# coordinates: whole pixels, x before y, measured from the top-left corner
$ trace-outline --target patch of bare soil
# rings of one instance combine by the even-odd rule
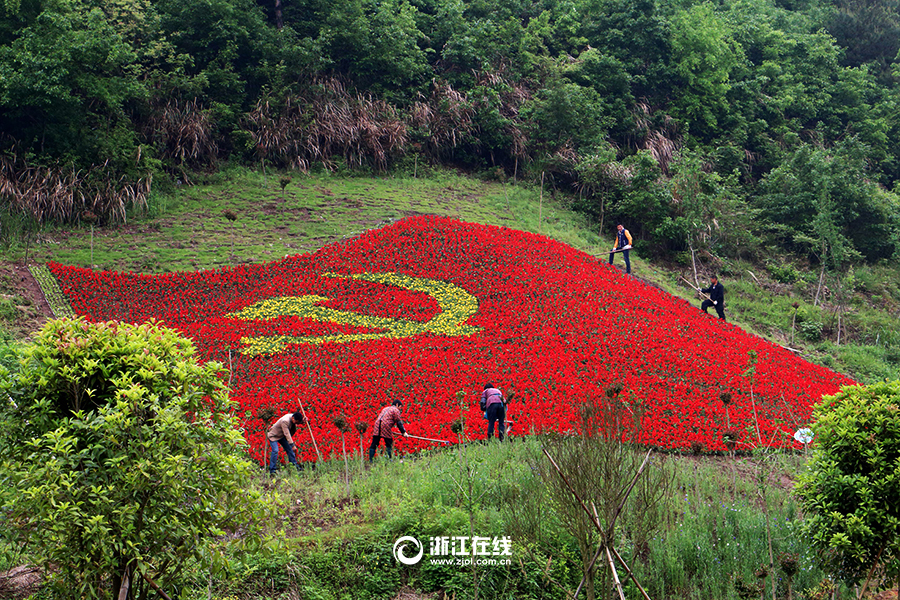
[[[27,597],[37,592],[43,580],[42,571],[38,567],[24,566],[19,566],[0,574],[0,598],[15,600]]]
[[[429,594],[424,594],[406,586],[402,587],[394,598],[394,600],[442,600],[451,598],[445,593],[436,592]]]
[[[5,261],[0,261],[0,298],[13,298],[19,313],[13,325],[16,335],[26,336],[39,330],[48,319],[52,318],[52,313],[37,282],[35,281],[27,267],[22,263],[16,263]]]
[[[365,516],[359,507],[360,499],[351,497],[338,499],[321,500],[316,492],[310,492],[295,499],[290,511],[290,520],[286,531],[291,538],[309,534],[315,531],[322,531],[353,523],[359,523],[365,521]]]

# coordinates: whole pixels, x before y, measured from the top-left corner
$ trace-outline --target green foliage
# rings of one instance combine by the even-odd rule
[[[836,575],[853,584],[870,577],[876,565],[885,565],[895,573],[900,561],[900,482],[897,465],[900,460],[900,381],[844,388],[835,396],[826,396],[814,410],[817,445],[806,470],[800,477],[797,493],[807,514],[805,530],[819,551],[822,562]]]
[[[731,73],[743,58],[743,49],[734,39],[730,26],[716,15],[712,4],[707,2],[695,5],[676,15],[671,25],[671,44],[675,71],[681,79],[683,88],[678,94],[675,106],[679,114],[697,130],[701,133],[709,133],[717,127],[720,116],[728,110],[729,106],[726,96],[732,86]]]
[[[804,339],[810,342],[819,342],[822,338],[823,323],[821,321],[810,319],[805,319],[800,322],[798,327],[801,335]]]
[[[780,263],[768,262],[766,267],[772,278],[781,283],[789,284],[797,281],[800,277],[799,271],[790,263]]]
[[[135,598],[151,578],[166,589],[178,582],[182,568],[190,560],[215,563],[210,539],[249,524],[248,537],[265,511],[259,494],[245,488],[253,467],[245,458],[245,444],[218,363],[198,364],[192,342],[154,323],[137,326],[112,322],[92,324],[80,319],[51,321],[22,352],[18,372],[0,371],[0,390],[5,398],[0,412],[0,457],[5,489],[16,490],[3,498],[12,537],[27,545],[36,563],[56,565],[51,573],[59,598],[116,597],[122,577],[129,576]]]
[[[592,86],[587,88],[570,82],[565,78],[555,78],[545,83],[545,87],[539,91],[531,104],[523,108],[522,115],[530,126],[531,134],[535,144],[543,153],[551,154],[566,146],[578,149],[592,149],[600,144],[612,122],[601,96]]]
[[[333,4],[326,25],[319,31],[319,41],[338,71],[349,75],[354,81],[381,94],[403,90],[404,95],[422,84],[427,68],[425,54],[417,42],[425,35],[417,28],[417,9],[406,0],[352,0]]]
[[[742,203],[735,174],[722,175],[707,168],[705,155],[683,149],[675,158],[672,165],[672,175],[669,186],[673,204],[669,213],[657,229],[656,237],[673,249],[706,249],[735,255],[755,247],[757,243],[749,234],[750,216]]]
[[[39,18],[18,29],[13,40],[0,46],[0,128],[27,147],[38,146],[55,160],[75,158],[80,167],[111,161],[120,173],[132,173],[136,162],[140,165],[136,133],[124,110],[125,105],[143,98],[147,92],[136,71],[137,55],[134,48],[124,40],[100,10],[84,1],[47,3]]]
[[[784,242],[836,264],[846,263],[857,250],[869,258],[889,257],[894,253],[895,222],[892,214],[898,200],[880,190],[867,179],[864,149],[853,138],[830,150],[807,145],[801,146],[763,180],[759,201]]]

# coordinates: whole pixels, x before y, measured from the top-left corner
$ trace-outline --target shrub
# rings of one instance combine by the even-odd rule
[[[900,381],[863,386],[844,387],[836,396],[826,396],[814,410],[815,423],[813,427],[819,443],[799,481],[797,492],[808,515],[805,528],[825,564],[838,576],[851,583],[870,578],[876,566],[896,564],[900,559],[900,481],[896,467],[900,462]]]
[[[796,282],[800,277],[799,271],[790,263],[779,264],[773,263],[768,263],[766,267],[773,279],[779,283],[790,284]]]
[[[819,321],[808,320],[800,323],[799,328],[801,336],[806,340],[812,342],[819,342],[822,338],[823,323]]]
[[[113,598],[130,582],[130,597],[141,597],[151,580],[164,589],[172,586],[187,561],[207,559],[209,538],[258,523],[265,510],[258,493],[242,489],[252,467],[246,459],[245,446],[218,363],[198,364],[191,341],[154,323],[136,326],[114,322],[91,324],[79,319],[51,321],[22,352],[17,373],[0,368],[0,479],[14,492],[3,498],[11,536],[28,545],[37,563],[55,565],[50,572],[60,598]]]

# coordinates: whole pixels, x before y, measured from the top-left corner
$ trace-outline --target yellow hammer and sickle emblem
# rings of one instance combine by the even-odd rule
[[[465,325],[466,321],[477,312],[478,304],[476,297],[457,286],[447,282],[388,272],[384,273],[364,273],[346,276],[334,273],[322,274],[328,277],[367,281],[398,287],[427,294],[436,301],[440,309],[438,313],[426,322],[371,316],[349,311],[332,309],[320,305],[330,299],[319,295],[285,296],[264,300],[225,316],[243,320],[266,320],[284,316],[294,316],[329,322],[383,330],[377,333],[340,334],[317,336],[295,336],[281,335],[245,337],[240,341],[245,345],[243,353],[253,355],[280,353],[290,344],[322,344],[328,342],[343,342],[390,338],[403,338],[425,333],[430,333],[448,336],[463,336],[478,333],[483,328]]]

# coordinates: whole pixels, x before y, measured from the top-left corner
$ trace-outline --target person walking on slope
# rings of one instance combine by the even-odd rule
[[[702,289],[700,291],[709,295],[709,299],[704,300],[701,305],[701,309],[708,314],[708,307],[714,307],[718,315],[721,320],[726,320],[724,309],[724,294],[725,290],[723,285],[719,282],[716,275],[712,275],[710,279],[710,286]]]
[[[386,451],[389,458],[392,458],[393,436],[392,430],[395,425],[404,437],[409,437],[405,429],[400,412],[402,401],[395,399],[390,405],[382,409],[373,426],[373,435],[371,444],[369,450],[369,461],[373,461],[377,447],[380,445],[380,441],[384,439]]]
[[[296,433],[297,425],[306,423],[306,419],[300,411],[292,413],[288,413],[277,420],[269,429],[267,433],[267,438],[271,446],[271,452],[269,464],[269,471],[271,475],[274,475],[278,468],[278,462],[279,446],[283,447],[290,463],[300,470],[301,468],[297,460],[295,452],[295,445],[291,436]]]
[[[621,251],[626,265],[626,273],[630,275],[630,260],[629,255],[632,244],[632,237],[630,233],[621,223],[617,225],[616,243],[609,255],[609,265],[613,264],[614,253],[617,251]]]
[[[487,439],[491,440],[493,436],[495,422],[498,424],[498,437],[501,442],[503,441],[506,428],[505,427],[506,409],[504,399],[500,390],[495,388],[493,384],[489,382],[484,385],[484,389],[481,395],[480,403],[480,407],[484,407],[485,414],[488,421],[487,435]]]

